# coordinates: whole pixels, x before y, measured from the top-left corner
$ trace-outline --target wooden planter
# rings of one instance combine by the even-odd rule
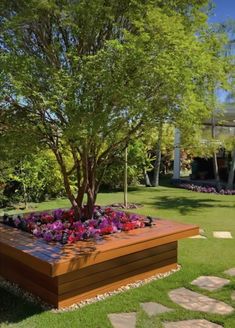
[[[198,234],[200,229],[196,226],[163,220],[155,220],[155,226],[141,229],[109,235],[99,242],[89,241],[69,245],[49,244],[27,233],[0,223],[0,274],[8,280],[16,283],[57,308],[65,307],[80,301],[117,288],[126,284],[149,277],[157,273],[166,272],[177,267],[177,240]]]

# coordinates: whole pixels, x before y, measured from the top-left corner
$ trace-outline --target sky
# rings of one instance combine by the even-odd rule
[[[229,19],[234,19],[235,21],[235,0],[213,0],[214,4],[215,2],[214,14],[213,16],[209,18],[209,22],[213,23],[222,22],[223,22]],[[217,95],[220,101],[223,102],[226,100],[226,95],[227,97],[228,93],[222,90],[218,90]]]
[[[210,22],[222,22],[228,19],[229,18],[235,19],[235,0],[213,0],[216,6],[214,10],[214,16],[209,19]]]

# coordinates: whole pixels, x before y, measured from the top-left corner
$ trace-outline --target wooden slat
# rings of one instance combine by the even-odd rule
[[[177,242],[172,242],[174,243],[171,243],[159,246],[138,252],[133,253],[122,257],[117,257],[110,261],[107,261],[97,264],[80,269],[76,271],[72,271],[62,275],[58,276],[58,283],[61,284],[65,283],[95,274],[109,270],[115,267],[119,267],[121,265],[135,261],[154,255],[159,254],[176,249],[177,249]]]
[[[6,266],[6,267],[0,269],[0,272],[3,277],[10,281],[20,285],[22,287],[28,291],[38,296],[43,300],[57,307],[58,303],[58,296],[54,293],[48,290],[47,286],[43,287],[36,282],[31,280],[27,277],[25,276],[16,269],[11,268],[10,266]]]
[[[63,246],[57,243],[53,243],[49,244],[43,240],[39,239],[28,233],[15,228],[0,224],[0,242],[7,244],[21,250],[25,252],[32,253],[35,251],[39,251],[42,257],[51,260],[60,258],[60,253]]]
[[[69,291],[78,290],[87,286],[91,286],[94,282],[98,283],[99,282],[102,284],[106,282],[111,276],[114,281],[116,276],[118,281],[120,275],[130,275],[131,277],[133,271],[137,270],[141,270],[152,265],[157,265],[157,263],[173,258],[177,261],[176,259],[177,255],[177,249],[152,256],[147,257],[140,260],[129,262],[131,263],[120,264],[117,268],[117,266],[111,269],[85,277],[63,284],[59,284],[58,289],[59,295],[69,292]]]
[[[93,285],[91,290],[83,291],[76,295],[69,294],[65,294],[59,297],[58,303],[58,307],[60,308],[68,306],[74,303],[79,302],[88,298],[94,297],[98,295],[103,293],[112,291],[118,288],[127,284],[136,282],[136,281],[145,279],[159,273],[164,273],[177,268],[177,264],[174,259],[164,262],[160,263],[158,268],[149,268],[149,270],[144,272],[135,273],[130,277],[126,278],[122,277],[117,281],[113,282],[109,282],[102,286],[97,286]]]
[[[22,262],[33,268],[36,266],[40,272],[53,276],[57,276],[96,264],[143,250],[177,241],[179,239],[191,236],[197,234],[199,229],[197,226],[162,220],[157,220],[155,226],[151,228],[136,229],[129,232],[124,232],[104,237],[104,240],[100,242],[91,241],[85,242],[78,242],[72,245],[67,245],[63,246],[58,244],[48,244],[43,241],[37,239],[29,234],[7,226],[0,224],[0,252],[7,254],[16,259],[20,257]]]
[[[0,253],[7,255],[12,258],[16,260],[18,260],[22,263],[36,270],[49,276],[51,276],[52,272],[52,264],[47,261],[46,258],[43,262],[43,260],[31,255],[21,251],[13,247],[0,242]]]
[[[33,282],[44,288],[46,288],[50,291],[57,294],[58,292],[58,278],[56,277],[53,278],[29,267],[27,265],[23,264],[19,261],[11,258],[5,255],[0,255],[0,262],[1,264],[0,269],[0,273],[5,271],[6,268],[10,269],[11,271],[16,272],[21,275],[28,279],[28,280]]]
[[[93,252],[89,253],[85,256],[79,257],[79,262],[77,258],[72,258],[67,261],[63,261],[55,262],[53,267],[53,271],[52,275],[55,276],[63,274],[69,271],[75,270],[95,264],[110,260],[111,259],[140,251],[144,249],[152,248],[156,246],[170,243],[180,239],[185,238],[189,236],[198,234],[198,228],[197,228],[177,233],[156,238],[147,239],[147,240],[138,242],[138,240],[133,239],[133,244],[130,244],[128,239],[128,245],[121,246],[116,244],[116,248],[113,248],[113,244],[111,240],[109,244],[112,249],[108,250],[102,251],[101,247],[97,246],[97,249]]]
[[[158,269],[164,266],[178,262],[177,261],[177,257],[172,257],[174,258],[167,259],[160,262],[154,263],[151,264],[145,267],[141,267],[129,272],[122,273],[113,277],[111,276],[104,281],[96,281],[92,284],[78,288],[75,288],[75,287],[71,290],[67,292],[60,295],[59,296],[59,300],[63,300],[64,299],[69,298],[78,294],[103,286],[107,284],[111,284],[121,280],[130,278],[131,280],[133,276],[134,276],[151,271],[155,269]]]

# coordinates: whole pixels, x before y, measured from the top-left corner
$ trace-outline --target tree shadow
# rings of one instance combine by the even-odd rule
[[[6,289],[4,287],[0,286],[0,326],[23,321],[29,317],[39,314],[44,311],[40,306],[30,302],[19,296],[12,293]]]
[[[155,197],[153,202],[149,202],[147,203],[153,205],[159,209],[165,209],[163,210],[172,209],[178,210],[180,214],[185,215],[186,215],[190,212],[192,212],[198,210],[202,211],[204,209],[216,207],[231,207],[229,206],[224,206],[226,205],[221,206],[218,204],[219,200],[207,199],[203,199],[183,197],[161,196],[156,199]]]

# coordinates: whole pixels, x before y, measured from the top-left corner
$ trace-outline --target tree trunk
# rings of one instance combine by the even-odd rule
[[[154,165],[154,169],[152,182],[152,186],[154,187],[159,186],[159,176],[160,172],[161,156],[161,149],[162,139],[163,127],[162,122],[159,127],[159,133],[156,148],[156,159]]]
[[[227,189],[233,189],[233,185],[235,172],[235,148],[232,153],[232,159],[231,166],[229,172],[228,180],[227,185]]]
[[[148,173],[144,168],[143,172],[145,181],[145,186],[147,187],[151,187],[151,184]]]
[[[74,214],[76,219],[78,220],[80,217],[81,212],[81,208],[79,208],[75,197],[72,192],[70,184],[69,179],[63,159],[61,153],[56,149],[52,147],[52,151],[53,151],[56,157],[58,163],[60,167],[60,169],[63,179],[65,190],[68,198],[74,210]]]
[[[128,147],[125,148],[124,161],[124,207],[127,208],[128,202]]]
[[[87,193],[87,198],[86,215],[86,219],[92,219],[93,217],[95,204],[97,195],[96,193],[91,191],[90,189]]]
[[[96,166],[95,159],[91,157],[89,158],[88,158],[86,162],[87,163],[87,167],[86,171],[88,184],[87,182],[87,200],[86,213],[87,219],[91,219],[93,218],[94,208],[96,200],[97,193],[96,192]]]
[[[217,156],[216,151],[213,151],[213,167],[214,177],[216,181],[216,185],[218,190],[222,189],[221,188],[219,172],[218,167]],[[214,117],[212,117],[212,138],[215,139],[215,124]]]
[[[23,185],[23,195],[24,201],[25,209],[28,209],[28,205],[27,192],[26,186],[24,182],[22,183]]]

